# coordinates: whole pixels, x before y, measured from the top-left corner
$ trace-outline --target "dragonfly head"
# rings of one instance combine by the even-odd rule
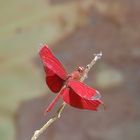
[[[78,72],[83,73],[85,69],[84,67],[80,66],[79,66],[77,70]]]

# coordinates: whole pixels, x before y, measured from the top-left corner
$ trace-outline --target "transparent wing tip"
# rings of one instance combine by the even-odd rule
[[[100,95],[99,91],[96,90],[96,94],[92,97],[90,98],[93,100],[97,100],[101,99],[101,93]]]

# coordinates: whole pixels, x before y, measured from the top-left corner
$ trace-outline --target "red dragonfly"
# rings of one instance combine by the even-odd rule
[[[96,90],[92,88],[81,82],[80,81],[85,69],[84,67],[79,66],[76,71],[72,72],[71,74],[67,74],[67,73],[63,66],[59,61],[53,54],[46,44],[40,49],[39,54],[43,63],[46,75],[46,82],[51,91],[58,94],[46,110],[45,112],[49,112],[54,105],[60,97],[68,104],[74,107],[81,109],[93,110],[97,110],[97,109],[101,103],[102,105],[103,103],[100,99],[101,96],[99,92]]]

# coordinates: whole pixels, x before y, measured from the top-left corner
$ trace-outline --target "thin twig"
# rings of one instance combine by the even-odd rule
[[[102,52],[98,53],[100,54],[94,54],[95,56],[93,60],[92,60],[90,64],[87,65],[85,71],[84,70],[84,74],[81,78],[80,81],[83,82],[87,77],[87,75],[90,70],[96,62],[97,60],[101,58],[102,54]]]
[[[62,113],[66,105],[66,104],[64,101],[63,103],[59,109],[58,110],[56,116],[55,116],[48,121],[41,129],[35,131],[33,137],[32,136],[31,140],[37,140],[42,133],[44,133],[44,130],[45,132],[47,128],[54,122],[61,117],[61,113]],[[93,60],[92,60],[90,64],[87,65],[83,75],[80,80],[81,82],[85,80],[87,77],[87,75],[90,69],[91,69],[98,59],[100,59],[102,55],[102,53],[98,53],[100,54],[95,54],[95,56]]]
[[[66,104],[65,102],[64,102],[59,109],[56,116],[52,118],[40,129],[35,131],[33,137],[32,136],[31,140],[37,140],[39,136],[43,133],[44,133],[45,130],[55,121],[62,116],[61,115],[61,114]]]

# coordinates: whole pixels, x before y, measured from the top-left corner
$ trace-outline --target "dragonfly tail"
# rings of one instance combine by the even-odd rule
[[[47,108],[45,109],[44,113],[45,117],[47,115],[47,111],[48,113],[53,107],[60,97],[63,92],[61,90],[58,94]]]

